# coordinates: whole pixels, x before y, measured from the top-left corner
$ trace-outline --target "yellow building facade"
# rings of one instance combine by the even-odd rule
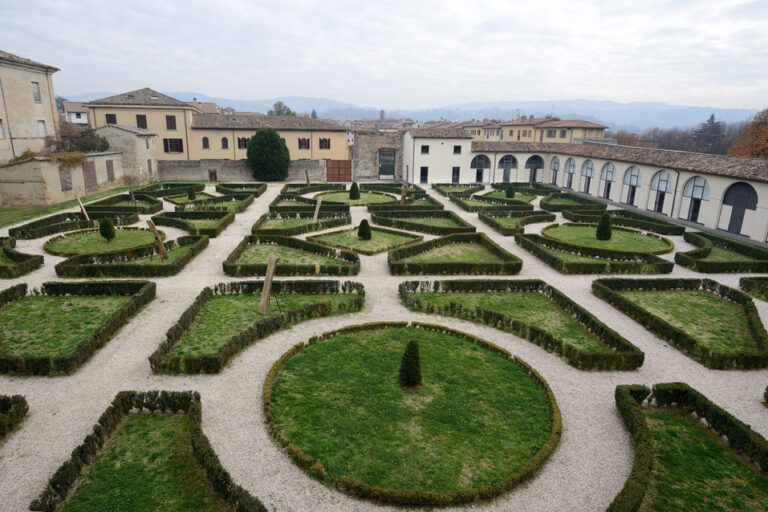
[[[502,142],[500,141],[529,142],[574,143],[582,139],[598,140],[603,139],[607,126],[581,120],[560,120],[549,116],[542,118],[527,117],[523,116],[520,120],[501,122],[480,122],[462,123],[461,128],[475,141]]]

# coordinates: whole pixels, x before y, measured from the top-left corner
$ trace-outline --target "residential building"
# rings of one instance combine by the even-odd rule
[[[67,122],[78,125],[88,125],[88,110],[82,102],[63,101],[63,117]]]
[[[470,170],[472,137],[460,129],[450,128],[412,128],[403,133],[403,177],[407,182],[421,184],[435,183],[484,182],[490,179],[490,174],[483,174],[483,168],[479,172]]]
[[[459,126],[476,141],[505,141],[528,142],[572,143],[588,140],[602,140],[607,126],[582,120],[562,120],[548,116],[541,118],[523,116],[519,119],[501,122],[493,120],[489,121],[461,123]]]
[[[0,163],[6,162],[27,150],[38,152],[45,148],[45,137],[56,137],[58,130],[58,115],[52,81],[52,76],[58,68],[0,51]]]

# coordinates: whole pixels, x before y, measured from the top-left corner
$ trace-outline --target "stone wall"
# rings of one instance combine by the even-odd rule
[[[246,160],[202,159],[203,160],[173,161],[160,160],[158,164],[159,180],[209,180],[211,171],[216,171],[216,180],[221,181],[256,181]],[[304,171],[307,170],[311,181],[326,181],[326,168],[324,160],[297,160],[291,162],[287,180],[305,180],[305,175]]]
[[[396,150],[395,159],[395,180],[402,180],[403,160],[403,138],[400,132],[356,132],[353,149],[352,172],[353,180],[365,181],[366,180],[379,180],[378,161],[378,153],[380,149],[392,149]]]

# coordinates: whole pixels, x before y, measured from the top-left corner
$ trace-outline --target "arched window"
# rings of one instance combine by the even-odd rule
[[[221,148],[224,149],[228,149],[228,140],[226,137],[222,137],[221,142]]]
[[[331,140],[328,138],[323,138],[319,139],[319,149],[331,149],[330,144],[331,146]]]
[[[636,190],[640,188],[641,180],[640,170],[635,166],[631,166],[626,170],[623,183],[627,187],[626,204],[634,206],[636,194]]]
[[[544,168],[544,161],[542,157],[538,155],[533,155],[526,160],[525,168],[530,170],[529,179],[529,183],[536,183],[538,180],[538,170]]]
[[[484,170],[490,168],[490,159],[485,155],[481,154],[474,157],[471,162],[470,167],[475,170],[476,174],[475,182],[479,183],[483,183],[484,174]]]
[[[307,150],[310,149],[310,139],[308,138],[299,138],[298,141],[298,149],[302,150],[305,149]]]
[[[247,149],[247,145],[248,139],[244,137],[241,137],[237,139],[238,149]]]
[[[552,176],[551,184],[556,185],[557,183],[557,179],[558,173],[560,169],[560,159],[556,156],[552,158],[550,167]]]
[[[653,205],[652,210],[658,213],[663,213],[665,199],[666,193],[673,193],[673,188],[671,176],[669,172],[661,170],[656,173],[652,179],[650,187],[651,190],[656,192]]]
[[[588,159],[583,163],[582,167],[581,174],[583,178],[583,185],[582,192],[589,194],[590,187],[592,178],[594,174],[594,165],[592,161]]]
[[[209,149],[209,141],[208,137],[203,137],[202,140],[202,148],[205,149]]]
[[[572,158],[568,158],[565,165],[565,172],[567,176],[566,188],[572,189],[573,176],[575,172],[575,160]]]
[[[702,201],[708,201],[710,197],[710,190],[707,180],[699,176],[695,176],[687,181],[682,192],[684,197],[690,198],[690,202],[688,211],[687,220],[694,222],[698,222],[700,211]]]
[[[753,187],[747,183],[743,182],[739,182],[730,186],[726,191],[723,198],[723,204],[731,207],[731,214],[728,229],[731,233],[741,234],[746,209],[752,210],[756,210],[758,199],[757,193]]]
[[[602,167],[601,174],[600,178],[603,185],[602,192],[602,197],[608,199],[610,198],[610,194],[613,182],[615,182],[615,166],[612,162],[608,162]]]
[[[502,177],[502,181],[506,183],[510,182],[511,178],[511,170],[515,169],[516,171],[518,165],[517,160],[513,155],[506,155],[499,160],[498,167],[503,170]]]

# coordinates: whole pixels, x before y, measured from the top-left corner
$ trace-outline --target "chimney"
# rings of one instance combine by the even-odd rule
[[[385,110],[380,110],[380,119],[382,122],[385,118]]]
[[[195,97],[193,97],[193,102],[197,102],[197,98]]]

